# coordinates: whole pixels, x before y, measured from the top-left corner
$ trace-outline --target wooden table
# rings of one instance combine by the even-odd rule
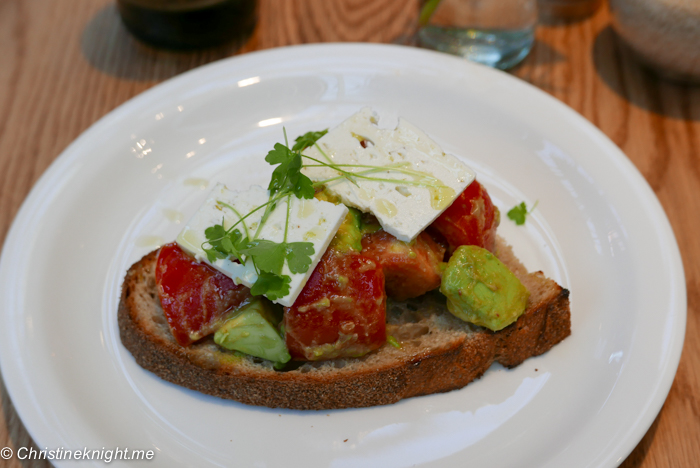
[[[170,77],[203,64],[235,54],[293,44],[340,41],[394,42],[411,34],[416,15],[414,3],[401,0],[260,0],[258,27],[251,39],[240,48],[229,46],[203,52],[178,54],[153,50],[136,43],[123,29],[111,0],[0,0],[0,242],[4,239],[12,221],[32,185],[64,148],[99,118],[132,97]],[[684,262],[688,293],[688,316],[686,341],[678,372],[664,407],[641,442],[621,466],[664,467],[696,466],[700,461],[700,257],[700,88],[662,82],[640,67],[612,32],[607,7],[591,17],[579,22],[541,25],[537,32],[537,42],[530,56],[513,73],[571,106],[610,137],[642,172],[665,208],[676,235]],[[16,449],[33,445],[2,384],[0,418],[0,446]],[[22,466],[15,458],[1,465],[11,467]],[[47,462],[26,462],[23,466],[46,466]]]

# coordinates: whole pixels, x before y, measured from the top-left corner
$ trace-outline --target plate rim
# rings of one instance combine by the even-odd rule
[[[611,150],[609,154],[622,169],[631,177],[653,202],[654,218],[663,222],[662,231],[671,244],[667,246],[673,257],[671,262],[676,280],[678,306],[684,312],[676,314],[678,322],[672,348],[667,357],[672,366],[666,367],[657,380],[657,392],[647,398],[647,404],[637,426],[629,429],[616,448],[602,463],[619,463],[629,455],[646,433],[664,404],[676,375],[684,344],[687,318],[687,294],[684,268],[677,241],[669,220],[658,198],[639,170],[611,139],[575,110],[544,91],[525,81],[506,73],[436,52],[397,45],[356,43],[325,43],[288,46],[243,54],[212,62],[185,72],[160,83],[131,98],[103,116],[85,130],[56,157],[35,183],[22,203],[8,229],[0,257],[0,275],[6,267],[12,246],[18,242],[20,226],[28,216],[40,191],[56,178],[60,179],[69,167],[72,160],[80,157],[80,148],[90,140],[90,136],[139,109],[146,108],[160,96],[200,75],[205,75],[219,68],[224,69],[231,64],[257,60],[267,55],[294,55],[298,50],[315,51],[320,55],[331,52],[337,54],[353,50],[390,51],[410,55],[428,54],[435,60],[450,61],[462,67],[474,67],[484,73],[494,73],[513,84],[536,94],[538,99],[544,99],[574,122],[592,139]],[[19,369],[10,370],[14,364],[8,352],[1,352],[8,346],[3,344],[0,348],[0,372],[13,405],[24,426],[36,444],[40,444],[36,436],[41,432],[37,426],[37,414],[21,395],[21,385],[5,378]]]

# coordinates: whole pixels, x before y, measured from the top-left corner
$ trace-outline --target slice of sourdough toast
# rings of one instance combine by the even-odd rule
[[[569,291],[539,272],[529,273],[513,254],[512,250],[500,237],[497,242],[497,255],[518,277],[530,292],[527,309],[515,323],[497,332],[463,322],[447,312],[444,298],[438,293],[430,293],[420,298],[403,302],[389,302],[387,308],[387,332],[401,344],[400,349],[389,344],[361,358],[340,359],[289,366],[292,370],[276,371],[268,361],[236,354],[218,347],[210,336],[188,347],[181,347],[172,336],[160,305],[155,280],[155,267],[158,250],[151,252],[130,268],[124,281],[118,313],[118,320],[122,343],[133,355],[139,365],[168,381],[201,392],[254,405],[295,409],[333,409],[391,404],[405,398],[459,389],[480,376],[496,361],[507,367],[517,366],[527,358],[544,353],[570,334]]]

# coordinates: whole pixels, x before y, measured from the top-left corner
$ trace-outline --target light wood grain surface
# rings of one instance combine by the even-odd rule
[[[337,41],[402,42],[412,34],[416,15],[415,0],[260,0],[258,27],[248,42],[195,53],[175,53],[152,50],[135,42],[121,26],[113,3],[107,0],[0,0],[0,243],[4,240],[12,221],[32,185],[62,150],[100,117],[132,97],[170,77],[203,64],[235,54],[293,44]],[[665,405],[647,433],[622,467],[686,467],[700,464],[700,255],[700,88],[663,82],[639,66],[612,31],[606,6],[591,17],[578,22],[541,24],[537,31],[537,43],[525,63],[512,72],[571,106],[610,137],[642,172],[665,208],[678,240],[685,267],[688,293],[687,334],[678,372]],[[30,447],[33,443],[1,383],[0,447]],[[23,462],[13,458],[0,466],[47,466],[47,462]]]

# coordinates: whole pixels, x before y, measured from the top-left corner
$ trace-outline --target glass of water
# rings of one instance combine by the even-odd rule
[[[534,42],[534,32],[537,21],[537,0],[422,0],[419,20],[418,43],[423,47],[461,56],[470,60],[501,69],[511,68],[523,60],[529,52]]]

